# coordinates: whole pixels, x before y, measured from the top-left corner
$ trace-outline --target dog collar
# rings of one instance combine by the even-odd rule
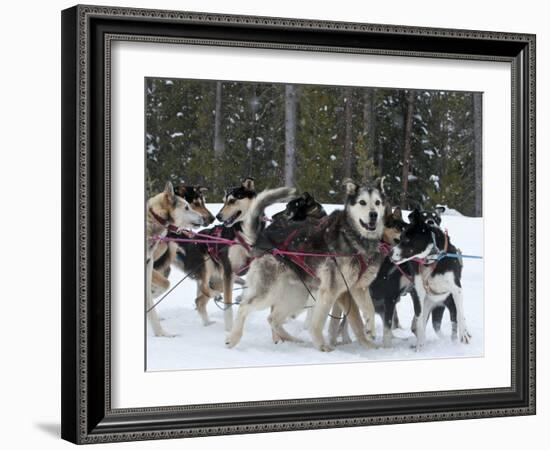
[[[156,213],[154,212],[152,208],[149,208],[149,212],[157,222],[171,232],[178,233],[179,229],[174,225],[170,223],[169,219],[165,219],[160,216]]]

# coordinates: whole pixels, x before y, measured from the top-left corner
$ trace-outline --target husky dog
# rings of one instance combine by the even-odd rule
[[[162,274],[154,269],[154,255],[159,243],[158,239],[166,236],[169,230],[174,230],[178,232],[203,225],[203,217],[191,209],[189,203],[183,198],[175,194],[172,183],[168,182],[165,187],[164,191],[154,196],[147,201],[146,226],[147,231],[146,254],[146,311],[156,336],[167,336],[160,323],[157,312],[153,307],[153,298],[158,296],[168,289],[170,283]]]
[[[441,327],[442,320],[444,313],[446,307],[449,310],[451,323],[452,323],[452,334],[451,336],[453,340],[457,340],[457,316],[456,307],[453,300],[452,295],[449,295],[442,305],[436,305],[431,312],[432,321],[432,325],[438,337],[442,338]],[[441,216],[447,209],[443,206],[436,206],[434,210],[420,210],[420,218],[428,225],[436,227],[441,227]],[[418,297],[415,290],[411,290],[411,294],[415,307],[418,308]],[[416,322],[414,318],[410,329],[416,334]],[[416,263],[409,262],[407,267],[412,267],[417,268]],[[409,222],[413,222],[413,211],[408,216]]]
[[[328,215],[322,206],[309,192],[305,192],[297,198],[288,202],[284,210],[272,216],[272,223],[266,232],[260,234],[255,244],[256,247],[267,249],[275,248],[278,242],[283,242],[287,234],[287,229],[289,222],[298,222],[316,219],[320,220]],[[311,308],[307,308],[307,316],[303,327],[308,329],[311,318]],[[280,342],[280,336],[273,332],[272,335],[274,343]],[[347,327],[344,331],[346,333]]]
[[[407,224],[402,217],[401,209],[397,207],[392,211],[391,205],[387,205],[384,216],[384,230],[382,240],[387,246],[392,246],[398,243],[400,235]],[[337,302],[334,306],[329,319],[329,328],[330,346],[336,346],[338,335],[341,335],[343,345],[351,342],[348,332],[347,322],[341,323],[341,317],[346,317]],[[375,312],[384,318],[384,302],[372,294],[372,285],[379,279],[385,263],[385,259],[376,278],[368,289],[374,302]],[[392,329],[399,328],[399,321],[396,310],[393,311]],[[370,336],[372,339],[376,336]]]
[[[181,184],[174,189],[175,193],[180,197],[185,199],[188,203],[191,209],[202,216],[204,226],[210,225],[215,219],[212,213],[206,208],[204,195],[209,189],[202,186],[193,186]],[[174,242],[170,242],[160,241],[155,251],[154,258],[154,268],[168,278],[170,271],[170,265],[175,259],[178,245]],[[172,237],[176,237],[174,232],[168,232]]]
[[[288,202],[284,210],[271,216],[273,221],[285,220],[290,221],[301,221],[307,218],[313,218],[320,219],[326,216],[327,214],[322,205],[318,202],[315,199],[312,195],[305,191],[301,196]]]
[[[376,312],[380,314],[384,323],[383,345],[388,348],[391,344],[392,330],[399,326],[395,307],[401,296],[411,293],[415,312],[419,311],[419,299],[412,282],[413,274],[417,271],[418,263],[411,261],[398,267],[390,258],[386,256],[378,273],[369,289],[375,305]],[[400,208],[396,207],[389,217],[395,228],[386,227],[394,231],[393,239],[384,239],[393,246],[399,243],[401,232],[408,224],[403,220]],[[456,318],[456,309],[450,296],[445,302],[445,306],[435,306],[432,313],[432,321],[434,329],[440,335],[441,320],[446,305],[451,313],[451,319]],[[429,225],[439,227],[441,220],[440,214],[445,209],[437,207],[435,211],[420,211],[420,220]],[[409,216],[409,221],[414,221],[412,212]],[[415,333],[415,321],[412,326]],[[456,326],[453,326],[454,331],[456,335]],[[394,232],[400,230],[399,234]]]
[[[447,209],[443,206],[437,206],[433,211],[427,210],[419,210],[420,218],[427,224],[433,226],[441,226],[441,216]],[[411,212],[408,217],[410,222],[413,218],[413,212]]]
[[[240,186],[226,191],[223,207],[215,217],[227,228],[232,228],[239,243],[228,247],[226,256],[224,260],[222,277],[223,289],[223,298],[225,306],[224,313],[224,319],[226,331],[231,330],[233,322],[233,312],[231,306],[233,302],[232,292],[235,274],[245,273],[251,261],[251,248],[252,236],[259,232],[266,224],[259,219],[263,216],[266,207],[278,201],[285,201],[294,194],[295,190],[291,188],[282,188],[267,190],[257,195],[255,190],[254,181],[250,176],[244,180]]]
[[[344,309],[349,311],[350,324],[359,341],[368,348],[374,345],[367,339],[359,310],[363,313],[369,327],[374,327],[374,309],[367,287],[375,276],[382,258],[378,251],[378,243],[383,234],[384,196],[381,188],[360,186],[351,180],[345,180],[346,198],[344,210],[337,210],[322,220],[308,219],[302,222],[289,223],[285,231],[286,237],[278,249],[285,248],[290,251],[305,253],[306,255],[292,258],[276,252],[271,254],[257,245],[257,257],[252,264],[247,279],[247,287],[232,330],[226,340],[226,345],[231,349],[241,340],[245,319],[251,311],[273,307],[269,319],[273,332],[283,340],[298,341],[283,328],[284,320],[302,311],[309,295],[315,293],[316,302],[314,306],[310,330],[314,346],[323,352],[334,349],[325,343],[322,329],[333,305],[337,300]],[[269,235],[270,226],[264,232]],[[349,292],[351,298],[344,296]],[[314,257],[306,254],[315,253]]]
[[[213,239],[211,243],[177,242],[176,251],[171,261],[180,269],[197,282],[197,292],[195,302],[196,307],[204,326],[212,324],[206,309],[209,300],[223,292],[224,296],[224,316],[225,326],[228,331],[231,327],[232,321],[232,300],[233,282],[244,284],[243,280],[237,276],[245,271],[249,258],[249,246],[242,226],[247,217],[250,206],[255,205],[262,210],[270,204],[284,198],[289,193],[288,188],[282,192],[267,191],[257,194],[254,187],[254,182],[250,177],[242,181],[241,186],[227,190],[224,199],[224,205],[216,217],[224,224],[200,231],[200,233],[211,236],[240,242],[234,245],[220,243]]]
[[[398,245],[394,247],[390,255],[392,261],[401,265],[413,259],[423,259],[424,263],[418,264],[418,271],[413,274],[414,286],[419,298],[419,311],[415,311],[416,320],[417,352],[422,349],[425,343],[425,327],[430,312],[434,305],[443,303],[449,295],[452,295],[457,311],[458,336],[462,342],[469,343],[471,336],[467,329],[465,321],[461,280],[462,265],[459,259],[445,254],[458,255],[459,251],[451,242],[449,237],[438,227],[431,226],[424,222],[419,210],[415,209],[411,216],[411,223],[404,231]]]

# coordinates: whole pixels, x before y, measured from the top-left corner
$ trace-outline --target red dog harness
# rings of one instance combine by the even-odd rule
[[[358,281],[366,271],[373,257],[371,257],[368,264],[363,255],[358,253],[350,255],[337,254],[333,253],[314,253],[298,251],[289,251],[288,248],[292,240],[297,234],[298,230],[297,229],[290,233],[280,247],[275,248],[271,252],[274,256],[279,255],[286,257],[312,277],[318,279],[315,270],[305,262],[305,257],[330,257],[334,258],[339,257],[354,257],[358,259],[360,267],[358,278]]]

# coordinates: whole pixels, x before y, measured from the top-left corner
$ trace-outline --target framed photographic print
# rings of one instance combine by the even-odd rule
[[[63,206],[62,379],[62,437],[76,443],[87,443],[535,414],[535,37],[529,34],[441,29],[88,6],[76,6],[62,12],[62,202]]]

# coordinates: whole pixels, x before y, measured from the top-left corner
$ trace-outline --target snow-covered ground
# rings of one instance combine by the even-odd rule
[[[268,310],[251,314],[247,320],[241,342],[234,349],[227,349],[224,344],[226,334],[224,330],[223,312],[212,299],[208,305],[209,317],[216,322],[208,327],[203,326],[194,307],[196,287],[194,280],[185,280],[157,306],[165,330],[176,335],[175,337],[155,337],[149,326],[147,338],[147,371],[174,370],[338,363],[392,360],[467,357],[483,356],[484,341],[483,259],[464,259],[464,268],[462,278],[467,326],[474,339],[467,345],[450,340],[451,326],[447,310],[443,319],[442,330],[446,337],[440,340],[434,333],[430,323],[427,327],[427,342],[424,350],[420,353],[414,350],[415,337],[409,329],[413,315],[412,302],[409,296],[402,297],[397,307],[402,328],[394,331],[393,348],[365,349],[356,342],[337,346],[333,352],[323,353],[313,348],[308,332],[303,327],[305,313],[287,323],[286,328],[292,334],[302,338],[303,344],[290,343],[274,344],[271,338],[271,331],[267,322]],[[481,218],[471,218],[458,215],[443,215],[442,226],[448,229],[451,241],[462,250],[463,254],[483,256],[483,223]],[[184,277],[184,273],[174,268],[169,276],[172,286]],[[381,341],[382,327],[380,317],[376,316],[377,340]],[[266,211],[268,216],[282,209],[285,205],[274,205]],[[219,211],[221,204],[208,204],[209,209],[215,214]],[[326,205],[327,211],[332,211],[336,206]],[[233,306],[235,315],[237,306]]]

